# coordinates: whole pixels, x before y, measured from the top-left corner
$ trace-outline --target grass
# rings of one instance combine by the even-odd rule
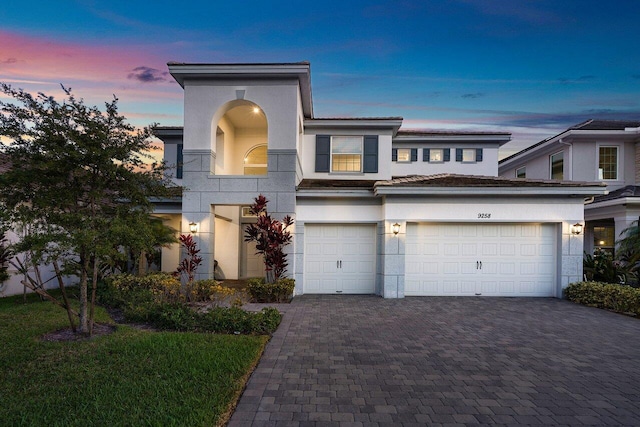
[[[27,304],[22,304],[21,297],[0,299],[0,421],[4,425],[91,426],[170,425],[220,425],[226,421],[251,371],[257,362],[268,339],[264,336],[240,336],[188,333],[142,331],[119,325],[115,333],[85,341],[65,342],[44,342],[39,337],[48,332],[68,327],[66,312],[48,302],[41,302],[31,295]],[[110,322],[104,310],[98,309],[96,319],[100,322]]]

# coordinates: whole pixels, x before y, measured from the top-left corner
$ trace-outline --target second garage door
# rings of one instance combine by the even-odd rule
[[[376,264],[376,225],[344,224],[305,224],[304,275],[304,293],[319,293],[370,294],[375,292]]]
[[[554,224],[430,224],[408,224],[406,243],[405,295],[423,295],[427,296],[446,295],[520,296],[555,296],[555,261],[556,233]]]

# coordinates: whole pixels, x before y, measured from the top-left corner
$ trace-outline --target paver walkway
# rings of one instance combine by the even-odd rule
[[[259,365],[253,374],[230,422],[229,426],[384,425],[467,425],[480,424],[531,425],[640,425],[640,320],[555,299],[495,298],[409,298],[393,300],[370,296],[301,296],[288,305],[281,325],[267,347]]]

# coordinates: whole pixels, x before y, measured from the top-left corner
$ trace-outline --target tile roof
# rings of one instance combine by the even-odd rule
[[[338,121],[342,120],[346,121],[355,120],[359,121],[376,120],[403,120],[403,117],[397,116],[390,116],[386,117],[382,116],[380,117],[313,117],[310,121],[329,120],[333,120]]]
[[[636,197],[640,198],[640,186],[631,185],[609,192],[607,195],[597,196],[594,199],[594,203],[626,198],[632,197]]]
[[[398,136],[407,135],[415,136],[448,135],[505,135],[509,136],[512,134],[508,132],[499,132],[477,131],[464,131],[442,130],[418,129],[400,129],[397,133]]]
[[[371,180],[305,179],[298,185],[298,189],[357,189],[368,190],[378,187],[502,187],[509,187],[513,188],[522,187],[590,187],[597,186],[606,187],[604,183],[593,183],[574,181],[537,180],[531,179],[496,177],[452,174],[437,174],[435,175],[415,175],[403,177],[397,177],[390,180],[375,181]]]
[[[298,189],[366,189],[372,190],[376,181],[374,180],[349,180],[327,179],[303,179],[298,186]]]
[[[419,175],[395,178],[391,180],[376,182],[375,187],[383,186],[402,187],[583,187],[600,186],[604,187],[605,183],[591,183],[575,181],[540,180],[521,178],[512,178],[469,175],[449,174],[437,174],[425,176]]]
[[[584,122],[573,126],[568,129],[571,130],[624,130],[627,128],[635,128],[640,127],[640,121],[633,121],[611,120],[604,120],[590,119]]]

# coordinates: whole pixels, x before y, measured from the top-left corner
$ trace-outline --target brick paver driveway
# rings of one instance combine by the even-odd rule
[[[229,425],[434,425],[438,424],[603,425],[640,425],[640,320],[555,299],[493,298],[412,298],[389,300],[371,296],[302,296],[288,306],[281,326],[269,344],[240,401]]]

